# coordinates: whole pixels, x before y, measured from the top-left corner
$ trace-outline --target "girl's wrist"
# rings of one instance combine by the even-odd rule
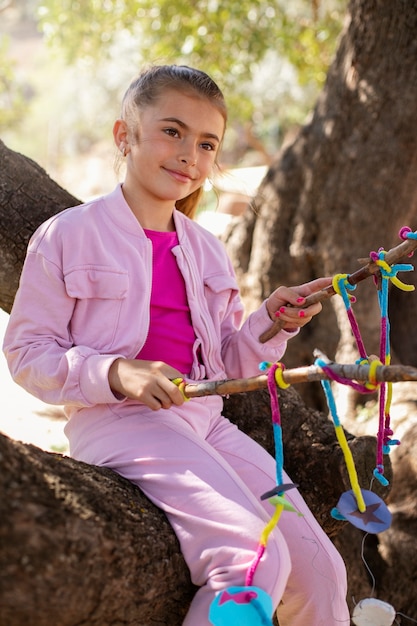
[[[119,364],[122,359],[119,357],[112,362],[108,371],[108,380],[110,388],[116,396],[123,395],[120,387]]]

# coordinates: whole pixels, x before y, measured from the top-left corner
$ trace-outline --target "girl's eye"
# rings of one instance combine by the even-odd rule
[[[214,151],[216,148],[216,146],[215,145],[208,142],[206,142],[202,144],[201,145],[204,150],[210,151]]]
[[[179,133],[177,129],[173,128],[167,128],[163,131],[168,135],[174,137],[180,136],[179,135]]]

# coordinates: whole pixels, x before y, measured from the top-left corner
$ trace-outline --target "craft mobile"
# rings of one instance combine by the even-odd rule
[[[360,487],[353,458],[339,419],[330,381],[351,386],[361,393],[379,392],[379,425],[377,437],[376,463],[373,475],[383,486],[389,484],[384,475],[383,455],[400,442],[391,438],[393,434],[390,424],[390,408],[393,382],[417,379],[417,369],[405,366],[390,366],[390,329],[388,315],[388,282],[409,292],[415,287],[402,283],[397,277],[397,272],[413,270],[413,265],[396,263],[406,256],[411,256],[417,248],[417,233],[404,226],[399,233],[403,242],[389,251],[371,252],[369,263],[351,275],[341,274],[335,276],[331,286],[307,297],[303,307],[339,294],[343,299],[360,356],[356,364],[343,365],[332,363],[320,355],[313,366],[286,371],[281,363],[261,363],[259,368],[267,373],[250,379],[216,381],[194,384],[187,384],[177,381],[186,399],[207,395],[224,395],[268,387],[270,398],[275,450],[277,486],[260,497],[267,500],[276,508],[270,521],[263,530],[253,562],[248,569],[244,586],[228,588],[217,595],[210,608],[209,618],[213,626],[272,626],[273,607],[271,598],[265,591],[252,585],[254,574],[266,549],[269,535],[278,523],[283,510],[299,514],[284,494],[298,485],[283,483],[283,453],[282,432],[277,387],[284,388],[295,382],[321,381],[335,429],[335,433],[343,453],[352,489],[342,494],[331,515],[337,519],[346,520],[359,529],[374,534],[384,531],[391,525],[391,514],[382,499],[373,492]],[[355,298],[350,293],[359,281],[374,276],[378,289],[378,297],[381,314],[380,351],[379,358],[368,358],[351,305]],[[354,607],[352,621],[357,626],[391,626],[396,616],[395,610],[391,605],[375,598],[365,598]],[[282,328],[278,319],[259,339],[264,344]]]

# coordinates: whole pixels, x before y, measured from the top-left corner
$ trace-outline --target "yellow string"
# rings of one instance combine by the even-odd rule
[[[385,415],[389,415],[391,406],[392,400],[393,387],[392,382],[387,382],[386,385],[386,392],[385,411]],[[391,361],[391,355],[387,353],[386,358],[386,365],[390,365]]]
[[[378,359],[373,359],[369,364],[369,374],[368,376],[369,380],[366,384],[365,382],[365,387],[369,389],[377,389],[379,385],[377,381],[376,374],[378,367],[383,365],[381,361]]]
[[[386,397],[385,412],[386,417],[390,414],[390,410],[392,401],[392,391],[393,389],[392,382],[388,382],[387,384],[386,391]]]
[[[343,427],[340,425],[335,425],[335,432],[339,443],[343,452],[347,469],[349,475],[350,483],[356,499],[359,511],[362,513],[366,510],[366,507],[359,484],[356,470],[352,454],[347,442]]]
[[[273,515],[268,523],[265,527],[261,535],[260,544],[265,547],[267,544],[268,538],[273,529],[277,525],[284,507],[284,504],[277,504]]]
[[[342,280],[345,281],[349,275],[340,273],[333,276],[332,281],[332,287],[336,294],[341,295],[341,292],[339,284]]]
[[[379,259],[374,262],[379,266],[384,269],[387,275],[385,277],[390,279],[395,286],[400,289],[404,291],[412,291],[415,289],[414,285],[407,284],[398,279],[396,275],[392,273],[392,269],[386,261],[382,259]]]
[[[282,363],[277,363],[277,367],[275,371],[275,380],[278,386],[283,389],[290,387],[290,384],[285,382],[283,378],[283,373],[284,367]]]
[[[185,389],[186,383],[183,378],[179,378],[172,379],[172,381],[179,389],[182,394],[185,401],[189,401],[191,398],[187,397],[185,393]]]

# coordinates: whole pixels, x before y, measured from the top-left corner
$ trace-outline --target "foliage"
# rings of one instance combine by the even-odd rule
[[[5,43],[0,54],[0,128],[5,141],[38,162],[65,186],[79,187],[79,177],[68,173],[68,162],[74,164],[94,152],[96,157],[102,158],[124,89],[140,67],[149,62],[184,63],[204,68],[217,80],[225,93],[229,110],[229,125],[222,154],[223,164],[259,164],[276,152],[287,130],[302,121],[313,105],[323,82],[336,45],[347,0],[305,0],[292,0],[290,4],[279,0],[192,0],[185,2],[177,0],[40,0],[13,0],[9,22],[16,18],[39,22],[43,35],[35,57],[31,57],[30,70],[25,62],[14,71],[12,62],[6,60]],[[113,154],[103,157],[112,177]],[[26,78],[23,87],[16,82],[20,71]],[[95,171],[84,178],[107,178]]]
[[[130,38],[133,42],[133,57],[138,65],[143,62],[177,62],[202,67],[222,85],[231,108],[240,119],[250,119],[253,114],[254,106],[249,93],[251,81],[260,69],[268,51],[274,51],[277,58],[288,59],[295,70],[299,84],[305,86],[313,84],[317,92],[323,84],[328,66],[334,51],[347,0],[331,0],[330,6],[307,0],[293,0],[292,4],[279,0],[230,0],[226,3],[216,0],[192,0],[188,2],[168,0],[89,0],[41,0],[39,14],[42,27],[49,40],[63,49],[69,62],[79,58],[101,58],[112,53],[119,42]],[[279,80],[276,74],[271,80]]]
[[[27,99],[25,96],[25,87],[16,79],[14,62],[9,58],[8,53],[9,42],[6,36],[0,36],[0,132],[13,125],[18,125],[22,120],[27,110]]]

